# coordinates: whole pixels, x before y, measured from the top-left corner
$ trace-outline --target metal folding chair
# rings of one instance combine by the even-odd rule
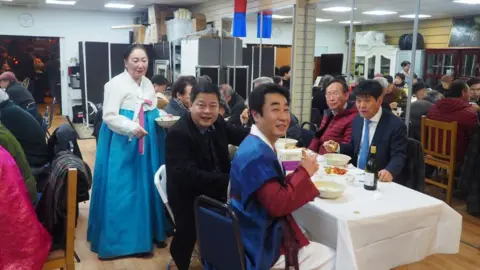
[[[167,193],[167,182],[166,169],[165,165],[162,165],[157,171],[155,174],[154,178],[154,182],[158,192],[165,206],[174,226],[175,226],[175,219],[173,213],[169,204]],[[192,263],[199,258],[198,251],[194,250],[190,263]],[[166,267],[167,270],[172,266],[173,260],[172,258],[168,263]]]

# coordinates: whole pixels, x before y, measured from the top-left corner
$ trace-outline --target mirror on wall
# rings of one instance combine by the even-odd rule
[[[421,76],[429,87],[433,89],[439,89],[442,93],[448,85],[448,81],[443,83],[441,79],[445,76],[449,76],[447,80],[456,79],[468,80],[470,78],[480,76],[480,1],[469,0],[461,1],[449,1],[445,0],[435,1],[431,1],[423,0],[420,6],[420,21],[418,31],[424,42],[424,61]]]

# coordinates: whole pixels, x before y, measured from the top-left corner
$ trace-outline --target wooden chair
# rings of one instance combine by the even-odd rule
[[[438,168],[442,168],[447,170],[448,180],[446,185],[433,180],[434,179],[425,178],[426,183],[431,184],[447,191],[446,198],[447,204],[451,204],[453,183],[456,158],[457,130],[458,126],[458,122],[450,122],[452,123],[431,120],[423,116],[421,120],[421,141],[425,155],[425,163]],[[440,146],[439,142],[440,138],[442,141]],[[447,142],[448,137],[451,139]],[[449,149],[446,148],[449,144]]]
[[[45,264],[44,265],[43,270],[51,270],[55,269],[68,270],[75,270],[74,259],[74,250],[75,228],[76,209],[77,193],[77,180],[78,174],[77,169],[69,169],[68,173],[67,184],[67,211],[66,234],[66,246],[65,250],[59,250],[51,252]]]

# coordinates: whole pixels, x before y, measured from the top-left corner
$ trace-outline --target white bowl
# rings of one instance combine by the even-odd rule
[[[174,125],[180,118],[179,116],[162,116],[155,119],[155,120],[158,125],[164,128],[168,128],[167,129]]]
[[[335,199],[339,198],[343,194],[345,190],[345,186],[341,184],[335,182],[327,181],[316,181],[314,183],[317,188],[320,192],[320,196],[321,198],[330,199]]]
[[[351,159],[352,158],[346,155],[333,153],[330,153],[328,154],[323,155],[326,161],[327,165],[334,166],[339,166],[337,167],[343,166],[347,166]]]
[[[295,149],[298,142],[297,140],[288,138],[281,138],[276,141],[275,146],[276,149]]]

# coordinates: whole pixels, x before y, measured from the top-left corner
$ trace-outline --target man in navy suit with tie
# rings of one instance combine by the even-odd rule
[[[353,133],[351,142],[348,144],[339,144],[333,141],[328,141],[324,143],[324,147],[330,152],[338,152],[348,155],[352,157],[352,163],[361,169],[365,168],[371,144],[377,146],[376,160],[379,171],[379,181],[390,182],[397,179],[400,175],[405,165],[407,152],[407,132],[405,124],[389,110],[382,108],[383,96],[383,89],[379,82],[372,80],[367,80],[360,83],[354,90],[356,97],[356,104],[359,114],[354,120],[352,125]]]

